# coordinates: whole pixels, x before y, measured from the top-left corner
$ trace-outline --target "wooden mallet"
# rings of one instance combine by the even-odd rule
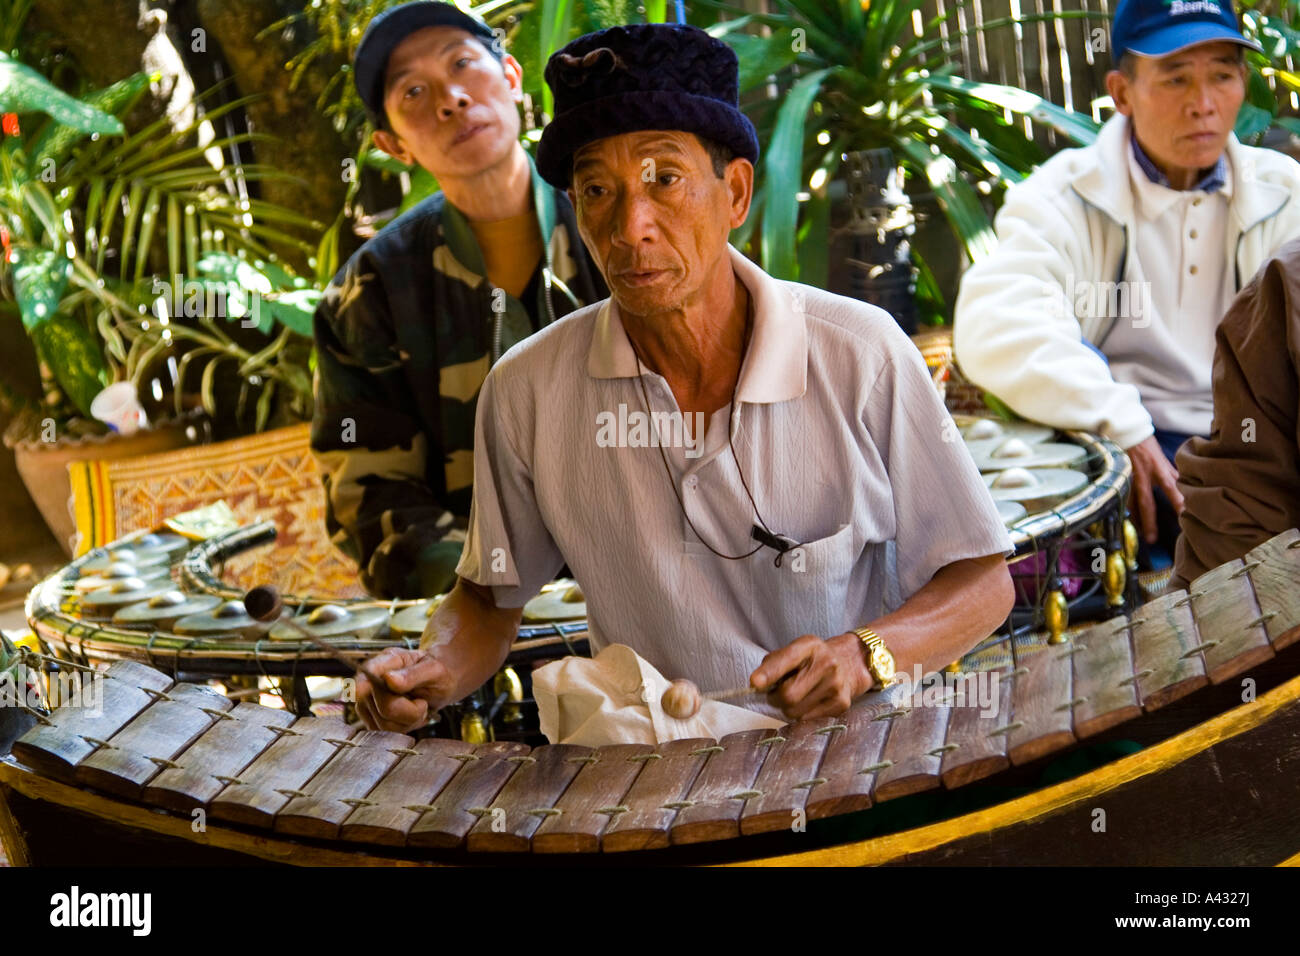
[[[661,700],[663,710],[668,716],[681,720],[689,719],[697,714],[704,700],[720,701],[733,699],[753,694],[764,694],[769,692],[749,686],[702,694],[692,681],[684,679],[673,680]]]
[[[253,619],[264,622],[276,621],[287,625],[314,646],[345,666],[362,674],[376,687],[392,693],[387,683],[374,675],[365,666],[331,643],[307,630],[292,617],[282,617],[284,606],[280,592],[273,585],[261,585],[248,591],[243,600],[244,608]]]

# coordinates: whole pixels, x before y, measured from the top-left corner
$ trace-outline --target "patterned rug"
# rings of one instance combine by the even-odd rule
[[[77,531],[77,555],[133,531],[158,527],[168,517],[219,501],[226,501],[242,525],[271,520],[279,530],[275,543],[232,558],[221,572],[224,580],[242,589],[273,582],[283,593],[338,598],[363,597],[355,564],[336,550],[329,540],[325,527],[325,498],[316,464],[309,450],[309,425],[303,424],[231,441],[120,461],[95,461],[70,466]]]

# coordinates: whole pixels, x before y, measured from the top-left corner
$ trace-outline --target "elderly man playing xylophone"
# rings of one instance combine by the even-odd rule
[[[477,688],[500,667],[518,630],[522,605],[567,562],[586,593],[593,648],[625,643],[667,676],[693,679],[704,692],[750,684],[768,694],[750,706],[793,719],[842,714],[855,698],[884,684],[891,668],[929,673],[957,659],[1004,620],[1013,602],[1004,526],[913,345],[886,313],[870,305],[770,277],[728,244],[728,234],[747,219],[758,147],[753,127],[737,108],[737,59],[728,47],[692,26],[655,24],[613,28],[579,38],[551,58],[546,71],[557,109],[538,146],[538,169],[549,182],[569,189],[583,238],[612,290],[611,299],[576,312],[508,351],[484,382],[476,423],[474,500],[457,586],[434,614],[419,651],[390,649],[367,664],[385,688],[358,679],[359,710],[370,727],[406,731]]]

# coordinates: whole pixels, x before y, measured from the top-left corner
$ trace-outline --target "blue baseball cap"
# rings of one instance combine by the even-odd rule
[[[1126,52],[1153,57],[1161,57],[1197,44],[1216,41],[1229,41],[1262,52],[1262,46],[1242,35],[1230,0],[1121,0],[1111,23],[1112,56],[1116,61]]]
[[[373,119],[385,118],[383,102],[388,61],[393,50],[412,33],[428,27],[447,26],[462,29],[481,39],[496,58],[501,61],[505,52],[492,29],[480,19],[464,12],[455,5],[435,0],[413,0],[382,12],[371,19],[353,57],[354,80],[361,99]]]

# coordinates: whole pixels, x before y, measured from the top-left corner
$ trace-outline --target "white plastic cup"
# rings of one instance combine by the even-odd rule
[[[95,418],[105,423],[113,430],[124,436],[133,434],[139,429],[148,426],[148,419],[138,399],[135,386],[128,382],[119,382],[105,388],[93,399],[90,410]]]

